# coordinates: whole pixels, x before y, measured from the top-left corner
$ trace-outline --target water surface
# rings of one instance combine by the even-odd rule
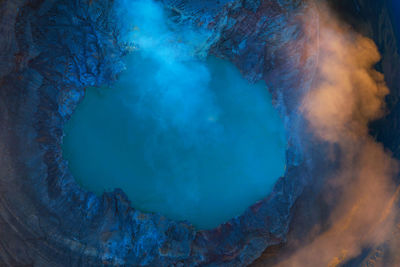
[[[88,88],[84,98],[65,127],[65,134],[63,146],[64,156],[68,161],[70,170],[76,179],[83,187],[100,194],[120,187],[128,196],[134,207],[143,211],[160,213],[172,219],[187,220],[199,228],[208,229],[239,215],[248,207],[264,197],[270,192],[277,178],[283,175],[285,163],[285,135],[282,121],[271,103],[271,98],[263,82],[249,84],[231,63],[212,57],[205,62],[186,62],[163,69],[158,61],[134,52],[127,60],[128,68],[112,88]]]

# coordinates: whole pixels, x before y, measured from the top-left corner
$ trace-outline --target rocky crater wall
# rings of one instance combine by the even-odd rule
[[[198,231],[186,222],[177,222],[156,214],[147,214],[133,209],[122,190],[118,189],[99,197],[80,188],[69,172],[61,153],[62,131],[64,125],[83,96],[87,87],[112,83],[124,67],[121,59],[129,50],[121,38],[122,26],[116,15],[113,1],[79,0],[6,0],[0,2],[0,149],[1,153],[0,162],[0,261],[1,265],[68,266],[126,265],[131,266],[242,266],[251,263],[269,246],[285,242],[292,213],[293,205],[314,173],[321,168],[317,161],[310,160],[323,155],[323,146],[312,141],[310,135],[303,127],[305,123],[298,111],[300,100],[311,84],[316,63],[318,49],[307,46],[308,40],[318,33],[315,27],[305,34],[299,19],[309,12],[310,4],[300,1],[268,0],[264,1],[250,0],[228,3],[217,11],[188,5],[181,1],[165,1],[166,5],[188,15],[193,22],[216,30],[209,53],[231,60],[250,81],[265,80],[274,97],[274,103],[284,118],[288,132],[287,169],[284,177],[280,178],[271,194],[251,207],[242,215],[210,231]],[[318,25],[318,16],[314,14],[313,21]]]

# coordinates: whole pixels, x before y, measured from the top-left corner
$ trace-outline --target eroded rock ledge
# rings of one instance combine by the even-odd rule
[[[187,222],[177,222],[156,214],[146,214],[132,208],[123,191],[118,189],[99,197],[78,187],[61,155],[62,129],[88,86],[97,86],[112,82],[123,68],[121,57],[128,52],[119,39],[120,23],[115,15],[112,0],[6,0],[0,2],[0,126],[0,263],[5,265],[70,266],[124,265],[133,266],[194,266],[199,265],[222,266],[244,266],[255,260],[265,248],[285,240],[293,204],[302,191],[317,163],[306,160],[323,151],[317,151],[303,127],[304,122],[297,111],[300,99],[312,81],[312,74],[315,67],[317,50],[309,47],[306,42],[316,34],[316,29],[304,34],[298,19],[310,10],[303,1],[255,0],[237,1],[209,12],[205,9],[200,12],[194,7],[182,5],[181,1],[163,1],[169,6],[185,12],[196,22],[203,21],[207,27],[219,27],[215,43],[209,52],[233,61],[250,81],[264,79],[272,92],[276,106],[284,117],[288,133],[287,167],[285,176],[278,181],[272,193],[251,207],[242,215],[210,231],[197,231]],[[318,24],[318,16],[311,18]]]

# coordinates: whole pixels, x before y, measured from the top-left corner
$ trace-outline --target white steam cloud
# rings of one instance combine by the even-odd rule
[[[205,63],[204,56],[207,49],[207,42],[210,32],[194,26],[178,14],[174,20],[161,3],[150,0],[138,0],[132,1],[120,0],[118,4],[121,8],[122,21],[130,22],[127,27],[129,33],[124,35],[128,43],[130,43],[133,49],[140,51],[140,56],[154,66],[148,68],[153,70],[154,82],[135,92],[142,101],[135,105],[136,112],[140,112],[144,116],[148,115],[158,119],[160,124],[166,127],[174,127],[191,135],[203,128],[208,128],[209,121],[198,119],[202,118],[217,117],[219,110],[214,102],[214,95],[209,88],[210,72]],[[137,65],[136,68],[146,70],[146,66]]]

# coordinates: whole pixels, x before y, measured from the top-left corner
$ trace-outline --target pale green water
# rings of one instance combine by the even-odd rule
[[[271,103],[271,98],[262,82],[254,85],[248,83],[231,63],[215,58],[209,58],[206,63],[184,63],[164,68],[155,60],[136,53],[128,58],[128,69],[113,88],[88,88],[85,97],[65,127],[64,156],[68,160],[71,172],[82,186],[97,193],[122,188],[137,209],[150,212],[157,212],[173,219],[186,220],[203,229],[212,228],[242,213],[248,207],[264,197],[270,192],[277,178],[283,175],[285,163],[285,139],[283,123]]]

